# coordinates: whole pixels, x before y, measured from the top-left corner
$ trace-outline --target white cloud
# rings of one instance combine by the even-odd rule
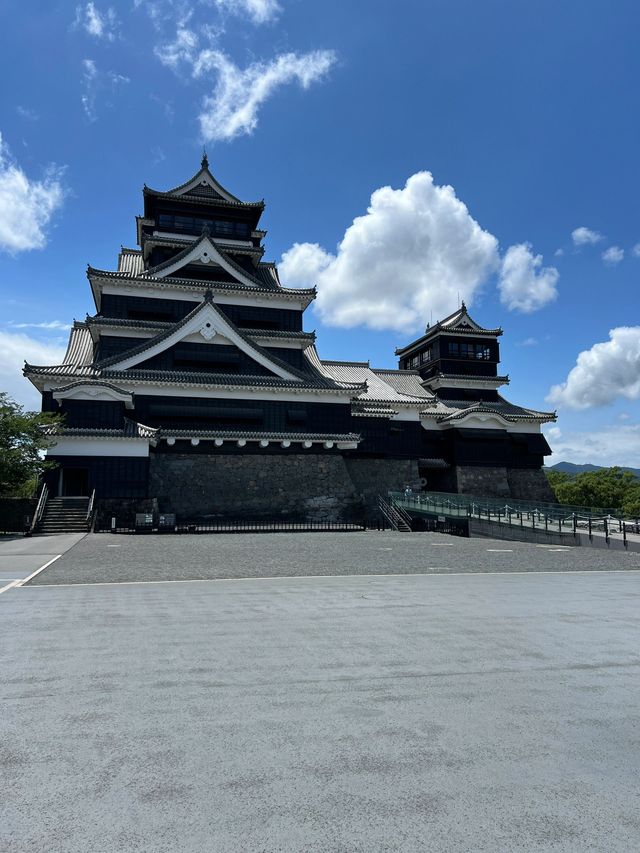
[[[640,242],[634,245],[632,249],[632,254],[636,257],[640,257]]]
[[[6,392],[15,400],[30,409],[40,409],[40,393],[21,375],[25,360],[35,365],[60,364],[67,348],[57,344],[41,342],[23,333],[13,333],[5,331],[0,331],[0,389]]]
[[[37,323],[9,323],[14,328],[35,328],[49,330],[69,330],[72,325],[56,320],[53,321]]]
[[[96,90],[96,82],[98,74],[96,62],[90,59],[85,59],[82,61],[83,73],[83,80],[84,92],[81,98],[82,104],[87,118],[91,121],[95,121],[97,117],[95,112]]]
[[[521,346],[528,347],[537,346],[539,343],[538,339],[534,337],[529,337],[527,338],[521,342]]]
[[[305,89],[325,76],[336,61],[336,54],[332,51],[320,50],[301,55],[290,53],[280,55],[270,62],[256,62],[243,69],[238,68],[222,51],[209,49],[201,51],[193,65],[193,76],[199,78],[213,71],[218,76],[213,94],[204,98],[199,118],[202,138],[206,141],[229,141],[241,135],[250,135],[257,126],[259,108],[282,86],[296,81]]]
[[[552,458],[547,458],[546,465],[553,465],[560,461],[567,461],[576,464],[594,464],[609,467],[616,465],[635,468],[640,467],[640,424],[619,425],[615,424],[599,430],[584,432],[554,433],[554,427],[544,430],[553,453]]]
[[[94,2],[89,2],[84,5],[80,5],[76,7],[76,17],[74,22],[74,26],[80,26],[84,29],[86,33],[98,39],[104,39],[108,41],[113,41],[117,33],[118,20],[114,8],[109,8],[103,12],[99,11]]]
[[[214,0],[217,7],[222,10],[238,15],[248,15],[251,20],[254,24],[258,25],[270,22],[276,19],[282,9],[277,0]]]
[[[183,62],[194,63],[197,55],[198,37],[194,32],[185,27],[180,27],[177,28],[176,37],[173,42],[155,48],[154,52],[163,64],[175,70]]]
[[[610,341],[595,344],[590,350],[582,351],[578,356],[576,365],[569,373],[565,382],[552,387],[547,398],[549,402],[575,409],[582,409],[609,404],[619,397],[633,400],[640,399],[640,326],[614,328],[609,333]]]
[[[560,248],[554,252],[554,256],[557,257],[563,257],[564,255],[564,249]]]
[[[543,256],[533,254],[531,245],[526,243],[508,247],[502,262],[498,284],[501,301],[509,311],[518,311],[524,313],[530,313],[540,309],[557,298],[557,284],[560,273],[553,267],[542,267]]]
[[[612,246],[603,252],[601,256],[604,262],[611,265],[616,265],[622,261],[624,257],[624,250],[617,246]]]
[[[97,120],[97,110],[96,106],[99,93],[104,94],[105,92],[113,94],[122,86],[130,83],[130,77],[111,71],[103,72],[99,71],[96,62],[90,58],[82,60],[84,92],[81,101],[88,120],[92,122]]]
[[[12,158],[0,135],[0,249],[12,254],[33,249],[41,249],[46,245],[47,237],[46,230],[54,214],[62,205],[65,194],[61,179],[61,170],[50,167],[42,181],[30,179]]]
[[[16,111],[20,117],[28,121],[32,122],[36,122],[39,118],[39,114],[34,110],[24,106],[20,105],[16,106]]]
[[[575,229],[572,233],[572,239],[575,246],[593,245],[603,240],[604,236],[598,232],[592,230],[584,226],[582,226]]]
[[[325,323],[345,327],[364,325],[374,329],[391,329],[407,333],[423,324],[433,310],[434,317],[443,317],[458,306],[458,296],[470,302],[488,276],[499,266],[497,239],[478,225],[451,186],[437,186],[429,172],[420,172],[410,177],[403,189],[381,188],[373,192],[367,214],[356,219],[346,231],[335,256],[315,244],[297,244],[284,255],[280,270],[284,281],[293,287],[318,283],[317,309]]]

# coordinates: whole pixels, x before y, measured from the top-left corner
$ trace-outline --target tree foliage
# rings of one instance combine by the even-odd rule
[[[631,473],[624,471],[619,467],[613,467],[573,475],[566,472],[547,471],[547,477],[559,503],[590,507],[616,508],[633,517],[640,515],[640,479]]]
[[[60,416],[48,413],[27,412],[4,392],[0,392],[0,496],[24,496],[32,490],[38,478],[45,468],[53,466],[44,460],[42,452],[51,445],[51,441],[43,431],[43,427],[62,423]]]

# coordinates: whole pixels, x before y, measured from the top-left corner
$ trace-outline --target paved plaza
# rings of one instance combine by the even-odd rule
[[[631,851],[640,848],[640,621],[639,555],[575,549],[556,550],[488,540],[460,540],[434,534],[371,533],[232,536],[86,536],[25,586],[8,587],[0,597],[0,637],[3,653],[1,741],[2,809],[0,848],[8,853],[203,853],[259,853],[417,851]],[[48,537],[24,545],[46,555],[71,543]]]

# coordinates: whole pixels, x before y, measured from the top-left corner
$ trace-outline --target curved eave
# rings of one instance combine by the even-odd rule
[[[332,387],[303,381],[296,383],[264,376],[244,375],[238,377],[242,381],[228,382],[229,375],[174,371],[170,372],[152,371],[141,371],[129,370],[115,371],[97,370],[89,368],[76,368],[72,365],[62,365],[42,366],[25,364],[24,375],[33,382],[32,378],[40,378],[42,382],[49,379],[75,382],[82,379],[91,380],[112,380],[119,383],[147,384],[157,386],[202,387],[225,390],[281,390],[297,393],[317,393],[350,397],[364,390],[362,386],[354,386],[347,388],[340,386]]]
[[[261,286],[252,287],[242,286],[237,283],[210,281],[177,277],[165,278],[157,278],[149,275],[139,276],[134,276],[129,273],[98,269],[88,265],[87,270],[87,277],[90,282],[94,279],[114,280],[138,285],[151,284],[155,287],[177,285],[181,285],[188,289],[200,288],[204,291],[215,288],[235,290],[240,293],[256,293],[267,296],[278,296],[284,294],[294,297],[315,298],[317,294],[317,288],[289,288],[283,287],[276,289],[268,289]]]
[[[144,184],[143,191],[144,197],[163,198],[168,199],[172,201],[185,202],[207,206],[211,207],[221,205],[231,207],[235,207],[258,210],[264,210],[265,206],[264,200],[257,201],[245,202],[238,200],[228,200],[221,197],[220,198],[194,195],[188,193],[178,194],[177,192],[180,188],[170,191],[163,191],[155,190]],[[193,181],[196,175],[182,187],[186,186]]]

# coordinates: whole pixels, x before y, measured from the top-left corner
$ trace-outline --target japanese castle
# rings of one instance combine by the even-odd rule
[[[121,248],[116,271],[87,268],[96,313],[74,323],[63,364],[48,366],[25,365],[24,373],[42,394],[42,410],[64,414],[64,425],[52,433],[48,458],[58,464],[46,473],[50,494],[61,496],[94,495],[114,507],[154,499],[160,510],[197,518],[204,515],[338,517],[374,500],[377,494],[403,487],[541,499],[550,497],[541,464],[550,450],[539,428],[556,415],[510,404],[498,392],[510,379],[498,373],[500,328],[485,329],[471,318],[464,303],[455,313],[428,328],[420,338],[396,350],[400,369],[375,369],[368,362],[326,361],[319,357],[314,333],[303,328],[304,311],[316,297],[315,289],[292,289],[282,286],[275,263],[264,261],[263,201],[242,202],[215,180],[205,154],[198,172],[186,182],[165,192],[143,187],[144,214],[136,218],[138,248]]]

